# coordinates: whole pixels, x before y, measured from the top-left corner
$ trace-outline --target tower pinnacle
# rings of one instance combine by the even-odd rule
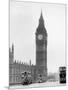
[[[14,55],[14,44],[12,44],[12,52]]]
[[[38,20],[42,21],[43,21],[42,9],[41,12],[40,19]]]
[[[42,25],[40,24],[44,25],[44,19],[43,18],[42,11],[41,9],[41,13],[39,21],[39,25]]]

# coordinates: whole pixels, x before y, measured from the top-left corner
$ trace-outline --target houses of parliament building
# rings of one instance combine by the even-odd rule
[[[16,62],[14,59],[14,45],[12,45],[12,48],[9,48],[9,84],[12,84],[21,83],[21,73],[25,71],[27,72],[27,71],[31,72],[31,73],[33,80],[37,80],[38,79],[38,75],[42,75],[40,76],[44,79],[43,80],[47,81],[47,33],[46,29],[44,25],[44,21],[43,17],[42,12],[41,13],[38,26],[36,30],[35,36],[36,50],[36,65],[31,65],[31,61],[30,60],[30,64],[20,63],[22,62]]]
[[[31,61],[30,59],[30,64],[27,64],[22,62],[18,62],[15,60],[14,59],[14,46],[13,44],[11,50],[9,47],[9,85],[17,84],[21,83],[21,77],[23,76],[21,76],[23,72],[28,72],[32,73],[32,76],[35,77],[33,76],[34,74],[34,67],[36,66],[32,65],[31,66]],[[33,79],[34,79],[34,78],[33,78]]]

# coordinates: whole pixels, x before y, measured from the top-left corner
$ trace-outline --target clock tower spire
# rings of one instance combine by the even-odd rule
[[[39,26],[42,25],[44,25],[44,21],[42,13],[42,11],[41,9],[41,13],[39,21]]]
[[[39,23],[38,27],[36,31],[36,74],[38,79],[38,75],[41,75],[42,79],[46,81],[47,77],[47,33],[46,29],[44,25],[44,21],[42,13],[42,12],[41,10],[40,20],[39,18]]]

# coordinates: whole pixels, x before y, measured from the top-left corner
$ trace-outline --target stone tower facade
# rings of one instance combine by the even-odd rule
[[[47,33],[46,29],[44,25],[44,21],[43,16],[41,11],[40,20],[39,18],[39,23],[38,27],[36,31],[36,74],[38,78],[39,74],[46,82],[47,76]]]

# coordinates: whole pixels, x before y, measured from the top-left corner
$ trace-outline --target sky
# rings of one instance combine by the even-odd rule
[[[15,0],[11,0],[10,3],[10,48],[13,42],[14,46],[14,58],[17,62],[18,61],[29,63],[30,59],[31,61],[31,63],[34,64],[36,63],[36,44],[35,33],[39,23],[40,13],[41,15],[41,9],[42,11],[42,12],[44,20],[44,24],[48,34],[48,38],[47,43],[48,41],[47,48],[47,64],[48,72],[55,72],[57,71],[59,66],[64,66],[66,65],[65,58],[65,5],[63,4],[56,4],[44,3],[40,3],[24,2],[18,2],[20,1],[16,2]]]

